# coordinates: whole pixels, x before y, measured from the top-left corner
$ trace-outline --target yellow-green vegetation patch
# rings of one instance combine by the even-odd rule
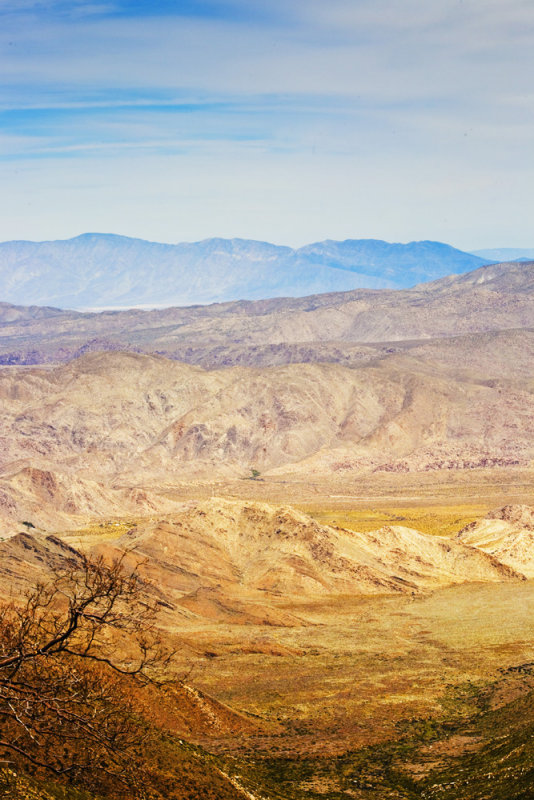
[[[402,506],[362,509],[342,509],[306,510],[312,517],[322,524],[364,532],[372,531],[387,525],[397,525],[415,529],[427,534],[446,536],[452,536],[467,524],[484,516],[488,509],[486,505],[440,505],[417,507]]]
[[[533,731],[534,725],[533,664],[524,664],[501,672],[501,677],[492,683],[465,683],[447,688],[442,710],[433,716],[411,716],[398,721],[387,739],[332,756],[318,750],[314,753],[275,756],[258,752],[254,759],[243,760],[239,765],[241,780],[259,796],[273,800],[310,800],[321,797],[336,800],[354,797],[364,800],[484,800],[532,800],[534,793]],[[238,759],[232,764],[229,758],[226,771],[238,769]]]
[[[139,519],[129,518],[126,519],[96,520],[80,528],[60,533],[61,539],[68,539],[73,546],[79,546],[90,545],[96,542],[109,541],[116,540],[128,531],[137,526]]]

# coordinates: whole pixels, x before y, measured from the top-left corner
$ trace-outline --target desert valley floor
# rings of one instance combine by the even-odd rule
[[[387,800],[527,800],[534,797],[534,295],[532,264],[494,266],[401,292],[361,292],[200,308],[96,315],[2,305],[0,333],[0,596],[18,603],[30,587],[80,563],[84,555],[138,571],[146,601],[158,605],[158,628],[176,653],[166,677],[173,683],[161,705],[149,693],[140,697],[143,719],[158,730],[170,788],[149,797],[269,800]],[[38,769],[15,774],[0,770],[0,796],[94,800],[104,795],[78,784],[46,780]]]
[[[160,624],[178,653],[173,669],[181,685],[170,727],[191,756],[205,764],[193,790],[177,796],[194,797],[199,784],[214,786],[210,768],[222,773],[237,797],[259,798],[524,798],[531,792],[534,667],[534,503],[531,472],[493,469],[429,476],[388,473],[373,479],[298,482],[251,478],[175,484],[164,491],[167,513],[134,513],[97,518],[67,530],[29,530],[0,544],[2,585],[18,589],[58,566],[67,548],[110,556],[126,549],[163,602]]]

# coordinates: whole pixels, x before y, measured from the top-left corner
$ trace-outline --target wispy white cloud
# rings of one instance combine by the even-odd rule
[[[228,220],[228,233],[259,235],[246,197],[263,189],[261,220],[273,232],[279,222],[280,240],[291,216],[291,206],[279,217],[280,195],[292,199],[294,231],[308,229],[311,240],[322,215],[333,227],[326,235],[354,235],[355,219],[367,219],[370,230],[361,234],[391,236],[411,208],[420,225],[420,237],[429,237],[429,214],[439,237],[468,245],[532,244],[522,210],[533,207],[529,187],[534,177],[532,79],[534,63],[534,8],[530,0],[431,0],[301,0],[181,2],[33,2],[0,0],[0,70],[4,78],[0,99],[0,126],[4,130],[5,180],[18,181],[12,169],[24,163],[24,175],[34,172],[36,189],[54,171],[70,178],[80,228],[97,228],[93,194],[77,191],[89,159],[93,159],[96,175],[107,176],[113,159],[116,187],[107,211],[116,231],[124,231],[117,201],[121,191],[128,208],[134,203],[139,235],[155,236],[150,215],[140,211],[145,195],[165,197],[196,230],[201,221],[204,236],[215,232],[223,218]],[[33,226],[15,202],[4,214],[0,238],[10,238],[10,226],[31,237]],[[195,184],[204,190],[204,214],[189,201],[193,177],[183,160],[189,157],[197,172]],[[451,200],[453,186],[468,202],[476,235],[467,243],[463,202]],[[119,163],[130,164],[134,153],[145,191],[125,179]],[[320,200],[311,202],[304,164],[325,183],[312,182]],[[215,177],[225,168],[228,196],[222,200]],[[171,192],[164,174],[172,162],[178,187]],[[488,197],[500,211],[502,238],[488,203]],[[241,177],[241,157],[250,164],[250,172]],[[59,168],[61,154],[69,161],[68,171]],[[379,195],[384,211],[368,199]],[[485,225],[491,241],[478,238]],[[398,198],[404,209],[392,212]],[[411,225],[406,237],[418,238]],[[368,216],[374,207],[375,225]]]

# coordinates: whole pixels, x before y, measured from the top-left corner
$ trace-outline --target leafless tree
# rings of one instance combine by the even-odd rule
[[[135,710],[135,696],[143,684],[157,679],[169,658],[160,641],[155,626],[155,609],[137,572],[125,571],[122,558],[108,566],[103,559],[93,560],[81,555],[48,583],[36,586],[20,604],[15,602],[0,609],[0,751],[6,760],[22,761],[36,769],[44,769],[77,781],[83,774],[84,782],[123,781],[134,780],[135,754],[142,745],[145,728]]]

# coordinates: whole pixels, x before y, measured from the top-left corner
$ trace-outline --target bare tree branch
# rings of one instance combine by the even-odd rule
[[[97,783],[108,778],[123,783],[133,777],[135,760],[130,757],[142,744],[146,731],[134,707],[135,693],[142,685],[160,680],[172,654],[164,648],[155,624],[156,605],[148,600],[144,585],[137,572],[124,570],[124,557],[110,564],[81,556],[78,562],[55,574],[50,584],[37,584],[22,603],[0,607],[0,755],[8,752],[38,768],[44,768],[56,775],[93,775]]]

